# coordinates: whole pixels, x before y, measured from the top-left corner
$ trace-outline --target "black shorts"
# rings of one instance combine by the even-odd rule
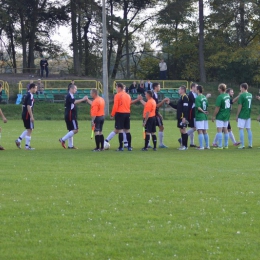
[[[191,128],[197,127],[195,125],[195,118],[191,118],[190,117],[188,126]]]
[[[231,126],[229,121],[228,124],[228,125],[227,129],[230,130],[231,130]]]
[[[120,130],[124,129],[129,130],[130,128],[130,113],[116,113],[115,116],[115,129]]]
[[[148,119],[145,126],[145,132],[150,133],[155,133],[156,131],[156,117],[152,117],[148,118]]]
[[[102,132],[104,121],[105,117],[104,119],[104,116],[97,116],[94,121],[95,125],[95,130],[93,131],[98,132]]]
[[[159,126],[157,127],[162,126],[163,126],[163,122],[161,117],[157,115],[155,118],[156,118],[156,126]]]
[[[186,128],[187,128],[187,124],[183,124],[182,121],[182,119],[177,119],[177,127],[181,129]]]
[[[23,119],[25,129],[34,129],[34,123],[30,121],[30,116],[28,119],[24,118]]]
[[[78,130],[78,124],[77,120],[65,120],[67,126],[67,130],[71,131],[74,130]]]

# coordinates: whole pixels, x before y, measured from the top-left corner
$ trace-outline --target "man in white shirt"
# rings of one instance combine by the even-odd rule
[[[159,64],[160,72],[160,79],[162,80],[166,80],[167,66],[168,65],[164,62],[163,58]]]

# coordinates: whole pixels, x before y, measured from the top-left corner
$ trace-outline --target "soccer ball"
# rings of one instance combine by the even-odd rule
[[[110,148],[110,144],[109,143],[105,141],[104,144],[104,149],[107,150]]]

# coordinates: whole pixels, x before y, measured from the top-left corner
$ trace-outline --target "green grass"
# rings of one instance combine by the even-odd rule
[[[90,122],[79,121],[80,131],[73,140],[80,150],[63,150],[58,142],[58,138],[64,135],[66,131],[64,121],[36,121],[31,145],[37,149],[33,151],[18,150],[13,142],[23,130],[22,122],[13,120],[2,126],[2,144],[7,150],[1,152],[0,191],[0,253],[1,259],[146,259],[192,259],[260,259],[260,217],[259,163],[258,161],[260,141],[258,131],[259,125],[253,121],[254,149],[238,150],[230,145],[230,149],[218,151],[214,150],[197,151],[193,149],[182,152],[176,150],[178,134],[175,121],[165,121],[165,144],[171,148],[157,151],[141,152],[140,149],[143,145],[141,121],[132,121],[133,152],[116,153],[117,137],[111,141],[111,150],[100,153],[94,153],[90,151],[94,146],[94,141],[90,139]],[[113,128],[113,121],[106,121],[104,132],[106,136]],[[210,122],[210,142],[215,134],[215,125]],[[238,137],[238,131],[233,121],[234,134]]]

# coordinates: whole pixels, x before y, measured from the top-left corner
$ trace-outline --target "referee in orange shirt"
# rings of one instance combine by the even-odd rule
[[[153,150],[156,151],[157,139],[155,132],[156,134],[156,102],[153,98],[153,94],[150,90],[145,93],[147,101],[147,102],[142,101],[140,102],[144,105],[143,116],[143,127],[145,127],[146,136],[145,139],[145,145],[142,151],[148,151],[148,146],[150,138],[150,135],[152,135],[153,145],[154,145]]]
[[[93,99],[93,101],[87,99],[87,101],[91,106],[91,120],[92,128],[94,125],[96,148],[91,151],[97,152],[105,150],[104,149],[104,136],[102,132],[104,122],[105,114],[105,102],[103,98],[98,95],[98,93],[97,89],[92,89],[90,94]]]
[[[116,87],[117,93],[114,97],[114,103],[113,108],[111,114],[111,119],[115,118],[115,132],[119,134],[119,148],[115,151],[124,151],[123,146],[123,132],[125,132],[128,143],[128,151],[132,151],[131,141],[130,126],[130,115],[131,97],[124,91],[124,87],[122,83],[117,83]]]

